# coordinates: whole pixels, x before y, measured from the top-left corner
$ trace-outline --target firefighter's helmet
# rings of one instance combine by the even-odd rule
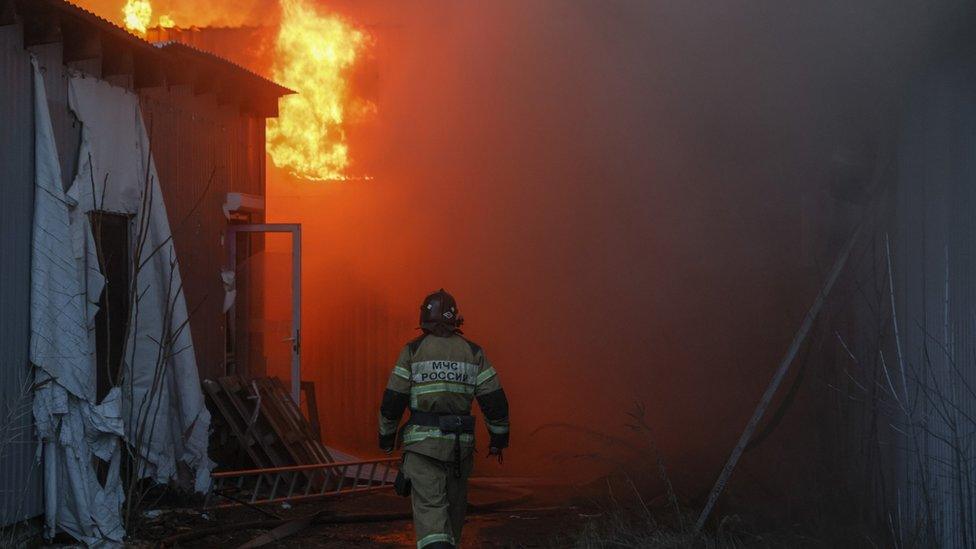
[[[420,327],[426,331],[431,332],[442,331],[446,328],[451,331],[457,331],[463,323],[455,298],[442,289],[425,297],[420,309]]]

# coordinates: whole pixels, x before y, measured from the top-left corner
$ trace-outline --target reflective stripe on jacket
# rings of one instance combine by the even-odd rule
[[[496,371],[487,360],[483,351],[479,346],[456,334],[448,337],[426,335],[404,347],[390,375],[379,416],[380,447],[391,447],[404,411],[408,407],[413,410],[442,414],[471,414],[472,400],[477,399],[484,415],[492,446],[507,447],[509,427],[508,405]],[[441,433],[436,427],[409,425],[403,431],[404,449],[446,461],[453,459],[454,435]],[[468,455],[474,445],[474,435],[463,434],[461,438],[463,455]]]

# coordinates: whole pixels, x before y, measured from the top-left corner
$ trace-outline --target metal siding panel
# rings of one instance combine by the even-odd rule
[[[241,159],[247,158],[248,141],[242,130],[247,126],[247,118],[232,107],[219,106],[212,95],[195,96],[189,88],[173,87],[168,90],[145,90],[140,94],[145,117],[153,119],[153,151],[179,258],[188,308],[193,314],[190,322],[201,378],[212,378],[224,375],[224,318],[222,307],[224,290],[219,274],[225,262],[224,234],[227,222],[221,209],[227,192],[236,191],[264,196],[264,175],[243,164]],[[212,172],[214,177],[207,190],[207,184]]]
[[[26,386],[29,374],[28,358],[31,233],[33,206],[33,120],[31,72],[29,57],[22,47],[21,29],[17,26],[0,27],[0,92],[0,165],[3,169],[0,181],[4,199],[0,201],[0,288],[0,375],[0,462],[0,526],[40,515],[43,511],[41,471],[34,459],[36,443],[31,414],[32,401]]]
[[[70,186],[77,167],[77,159],[81,138],[81,126],[68,106],[68,69],[62,64],[63,52],[61,42],[31,47],[30,51],[36,56],[44,77],[47,97],[61,166],[63,187],[66,191]]]
[[[973,256],[976,227],[973,220],[973,182],[976,177],[976,111],[970,98],[976,76],[968,59],[942,68],[930,76],[913,103],[900,151],[894,256],[900,337],[907,367],[909,395],[920,395],[911,417],[919,427],[897,449],[899,504],[903,529],[930,521],[927,542],[949,547],[971,546],[976,543],[976,499],[972,489],[976,473],[975,423],[976,413],[976,366],[976,336],[974,332],[976,264]]]
[[[201,377],[215,377],[223,374],[224,346],[222,302],[223,288],[218,274],[224,262],[223,234],[227,223],[220,208],[229,189],[264,195],[264,120],[251,120],[231,108],[218,106],[212,96],[195,97],[190,90],[176,87],[165,90],[143,90],[140,95],[145,115],[152,118],[152,144],[181,266]],[[27,411],[10,424],[19,435],[9,445],[0,440],[0,526],[43,513],[41,478],[34,456],[36,446],[28,398],[23,400],[20,389],[28,373],[30,248],[33,180],[32,98],[29,54],[23,47],[20,26],[0,27],[0,120],[8,122],[0,126],[0,161],[4,199],[0,203],[0,297],[0,310],[4,311],[0,336],[0,407]],[[63,66],[61,43],[31,48],[43,70],[54,129],[62,165],[64,187],[68,188],[76,168],[81,128],[67,106],[67,69]],[[207,180],[216,166],[215,179],[204,195]],[[256,147],[260,155],[247,148]]]
[[[416,336],[414,319],[392,311],[388,300],[382,291],[378,291],[353,273],[339,269],[326,275],[324,280],[306,281],[302,356],[303,379],[315,382],[324,441],[346,451],[365,456],[375,454],[375,433],[371,426],[379,407],[382,393],[399,352],[408,339]],[[322,284],[340,291],[322,290]],[[321,306],[324,299],[329,306]]]
[[[949,351],[943,360],[940,381],[955,411],[953,420],[969,427],[962,429],[969,433],[960,435],[957,431],[948,433],[956,442],[947,457],[954,463],[953,471],[959,471],[963,475],[954,475],[950,482],[950,494],[946,495],[954,502],[944,533],[953,545],[976,545],[976,497],[973,493],[973,487],[976,482],[976,451],[973,447],[976,437],[973,432],[976,427],[976,395],[971,391],[976,385],[976,366],[971,361],[976,355],[976,335],[973,321],[976,310],[973,281],[976,276],[976,264],[973,257],[973,244],[976,237],[976,223],[972,217],[975,206],[973,183],[976,179],[976,158],[972,149],[976,144],[976,113],[971,94],[972,87],[968,85],[955,90],[953,103],[957,108],[953,116],[955,142],[953,164],[957,169],[953,176],[946,206],[949,211],[944,224],[948,261],[944,267],[949,284],[948,309],[945,319],[945,344]],[[967,76],[970,83],[976,81],[976,73]],[[965,446],[960,451],[955,446]]]

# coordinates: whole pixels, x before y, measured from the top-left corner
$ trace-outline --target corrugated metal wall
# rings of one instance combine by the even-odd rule
[[[0,257],[0,388],[0,526],[39,515],[43,510],[40,467],[34,461],[36,447],[31,412],[32,402],[28,388],[29,362],[28,358],[31,233],[33,206],[33,120],[31,72],[29,57],[23,49],[20,27],[15,26],[0,26],[0,127]]]
[[[44,79],[50,113],[61,165],[63,185],[66,190],[69,188],[77,168],[78,152],[81,136],[81,126],[68,107],[68,70],[63,66],[62,47],[60,42],[32,47],[31,51],[38,60]]]
[[[352,453],[365,456],[377,453],[375,428],[366,428],[374,425],[383,392],[399,352],[408,340],[418,335],[412,307],[409,311],[392,311],[386,299],[353,273],[329,273],[328,280],[306,278],[303,315],[303,379],[315,383],[320,422],[324,441]],[[326,288],[308,288],[313,285],[322,285]]]
[[[228,221],[221,210],[227,193],[232,191],[264,196],[265,166],[265,119],[241,113],[236,106],[218,104],[214,94],[196,95],[189,87],[173,86],[166,88],[146,88],[139,93],[147,128],[152,132],[152,146],[180,264],[200,374],[204,378],[224,375],[224,316],[222,310],[224,291],[220,273],[225,261],[224,234]],[[53,124],[62,165],[65,188],[69,186],[76,169],[81,127],[67,105],[68,69],[62,64],[62,44],[56,43],[31,48],[43,68]],[[73,68],[96,76],[100,74],[100,59],[73,63]],[[252,222],[264,222],[262,214],[254,216]],[[211,172],[214,176],[208,188]]]
[[[147,121],[153,128],[153,148],[181,266],[201,377],[214,377],[224,374],[224,316],[222,310],[224,291],[219,272],[225,262],[224,233],[228,222],[221,209],[228,191],[264,196],[265,148],[265,119],[241,113],[236,107],[218,105],[213,95],[196,95],[186,87],[144,89],[140,95]],[[42,514],[41,473],[34,461],[35,449],[29,394],[23,388],[28,375],[30,246],[33,187],[33,139],[24,132],[33,128],[30,58],[24,47],[20,25],[0,26],[0,165],[2,169],[0,211],[0,338],[0,424],[4,428],[0,444],[0,525]],[[43,73],[66,189],[76,170],[81,127],[67,106],[68,70],[63,64],[61,43],[34,46],[30,51],[37,57]],[[99,75],[101,60],[93,59],[71,65],[89,74]],[[208,188],[207,181],[212,171],[215,177]],[[263,223],[263,213],[251,220]]]
[[[223,311],[224,289],[220,274],[227,261],[224,240],[228,222],[221,208],[229,191],[263,196],[265,176],[265,120],[241,113],[235,106],[219,106],[214,95],[195,95],[190,88],[174,86],[167,89],[152,88],[139,92],[147,127],[151,127],[152,146],[180,263],[200,375],[206,379],[224,375],[225,323]],[[263,223],[263,214],[253,216],[251,222]]]
[[[831,328],[842,340],[833,358],[832,385],[838,387],[834,423],[838,448],[835,463],[845,477],[850,503],[894,545],[933,547],[976,547],[976,254],[976,101],[976,69],[971,56],[938,65],[922,78],[911,96],[894,154],[890,200],[871,221],[872,234],[862,242],[846,275],[847,295],[837,296],[840,314],[835,314]]]
[[[897,475],[899,526],[905,532],[917,524],[926,524],[925,540],[943,547],[976,547],[976,341],[976,132],[976,66],[971,55],[947,63],[932,71],[915,94],[898,151],[898,187],[892,255],[894,262],[896,309],[906,382],[905,399],[913,428],[905,430]]]
[[[915,547],[976,547],[976,215],[976,50],[932,65],[909,92],[893,149],[883,197],[865,220],[869,230],[859,243],[840,283],[831,297],[828,326],[838,343],[820,358],[826,370],[829,421],[822,422],[830,433],[824,450],[838,479],[836,506],[861,525],[871,524],[886,546]]]

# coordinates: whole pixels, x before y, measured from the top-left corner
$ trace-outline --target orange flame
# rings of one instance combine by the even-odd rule
[[[127,30],[134,33],[145,35],[148,29],[152,24],[152,17],[153,11],[151,0],[127,0],[122,9],[123,18],[123,22]],[[169,14],[163,14],[158,17],[157,23],[160,27],[171,28],[176,26],[175,22]]]
[[[281,19],[275,43],[271,78],[299,94],[281,99],[278,119],[268,119],[267,132],[267,150],[274,164],[300,178],[312,180],[346,180],[351,178],[347,173],[351,163],[346,131],[349,123],[366,119],[376,114],[376,104],[354,97],[350,85],[350,71],[371,45],[371,37],[339,16],[318,11],[311,0],[280,0]],[[153,7],[150,0],[127,0],[122,11],[126,28],[132,32],[145,35],[153,23]],[[218,3],[196,13],[201,17],[217,17],[228,6]],[[171,28],[177,25],[171,12],[159,16],[155,23],[164,28]]]
[[[345,129],[351,114],[360,115],[374,113],[376,105],[351,98],[349,72],[371,41],[368,35],[337,16],[318,12],[308,0],[281,0],[282,18],[275,48],[275,58],[272,70],[273,79],[299,93],[281,100],[279,118],[268,120],[267,139],[268,150],[275,165],[287,169],[295,176],[313,180],[346,180],[350,160]]]
[[[122,10],[125,25],[128,30],[142,34],[146,33],[147,29],[150,24],[152,15],[152,8],[150,0],[127,0]]]

